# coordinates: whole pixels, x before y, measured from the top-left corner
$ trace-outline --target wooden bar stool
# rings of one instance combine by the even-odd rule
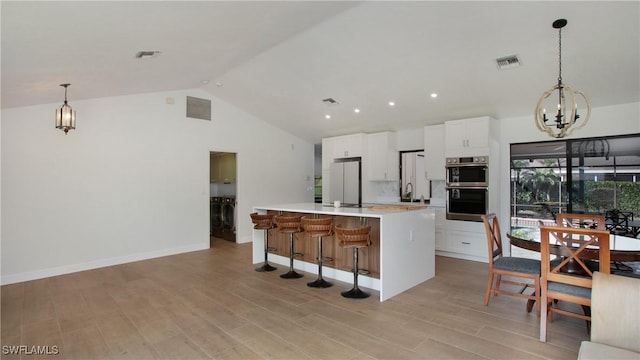
[[[371,225],[354,228],[344,228],[339,225],[335,226],[335,232],[340,241],[339,245],[344,248],[353,248],[353,264],[354,284],[352,289],[341,292],[341,296],[348,298],[355,298],[360,299],[369,297],[371,295],[363,291],[358,287],[358,276],[359,272],[358,267],[358,257],[359,249],[367,247],[371,245],[370,236]]]
[[[273,221],[274,215],[272,214],[265,214],[251,213],[250,216],[254,225],[254,230],[264,230],[264,264],[254,270],[262,273],[263,272],[273,271],[277,269],[268,263],[268,252],[276,250],[276,249],[268,246],[269,230],[275,228],[275,225]]]
[[[332,227],[333,219],[328,217],[326,218],[321,218],[301,217],[301,223],[304,231],[312,237],[317,238],[318,253],[317,257],[318,267],[318,277],[315,281],[307,283],[307,287],[324,288],[331,287],[333,284],[323,279],[322,274],[323,260],[331,260],[333,259],[323,257],[323,248],[322,243],[323,236],[331,236],[333,232]]]
[[[278,232],[289,234],[290,260],[290,265],[289,270],[287,273],[280,275],[281,278],[286,279],[294,279],[303,277],[303,275],[294,271],[293,262],[294,264],[294,256],[295,256],[293,239],[294,233],[298,233],[304,231],[301,227],[301,216],[297,215],[298,216],[275,216],[274,220],[277,226]]]

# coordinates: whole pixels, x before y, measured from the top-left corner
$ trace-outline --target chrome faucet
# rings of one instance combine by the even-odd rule
[[[408,182],[405,187],[405,197],[408,193],[410,200],[410,202],[413,202],[413,195],[414,197],[413,190],[413,186],[411,182]],[[409,186],[411,186],[411,191],[409,191]]]

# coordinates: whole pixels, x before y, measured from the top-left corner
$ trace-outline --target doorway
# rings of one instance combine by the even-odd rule
[[[213,247],[213,240],[222,239],[236,243],[236,198],[237,190],[236,186],[237,182],[237,158],[236,153],[212,151],[209,158],[210,180],[210,209],[209,213],[210,223],[210,247]]]

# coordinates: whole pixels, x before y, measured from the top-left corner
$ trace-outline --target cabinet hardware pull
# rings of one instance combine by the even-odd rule
[[[462,244],[469,245],[470,245],[470,242],[464,242],[463,240]]]

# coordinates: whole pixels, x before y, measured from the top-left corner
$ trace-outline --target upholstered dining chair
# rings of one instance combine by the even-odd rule
[[[535,302],[537,315],[540,316],[540,279],[541,263],[539,260],[519,257],[507,257],[503,255],[503,245],[500,230],[499,222],[494,212],[481,216],[485,227],[488,248],[489,270],[486,292],[484,302],[485,307],[489,304],[491,292],[496,296],[500,294],[528,299],[527,308],[527,312],[531,311]],[[501,287],[502,284],[515,285],[521,288],[518,292],[507,290]],[[502,279],[502,275],[522,279],[518,281]],[[533,288],[532,294],[525,294],[526,288]]]
[[[556,313],[585,320],[589,325],[590,317],[590,310],[583,313],[571,311],[565,304],[562,309],[555,300],[581,305],[583,309],[589,309],[591,305],[591,292],[593,271],[581,257],[581,253],[586,249],[598,249],[598,272],[610,274],[610,259],[609,234],[607,230],[561,226],[540,226],[541,254],[541,300],[540,341],[546,342],[547,326],[547,320],[552,321],[552,314]],[[562,260],[552,262],[543,260],[551,258],[551,246],[557,247],[555,254],[559,250],[563,255]],[[573,273],[566,273],[565,266],[571,261],[578,265],[582,271],[582,274]]]
[[[565,226],[598,229],[605,230],[605,215],[593,214],[569,213],[557,213],[556,216],[556,222],[558,226]]]

